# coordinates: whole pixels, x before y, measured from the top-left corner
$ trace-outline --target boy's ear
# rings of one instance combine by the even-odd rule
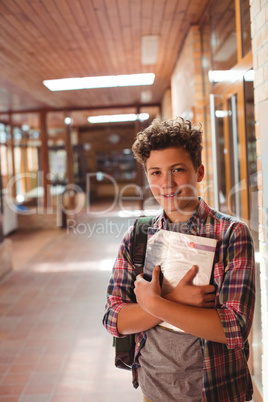
[[[197,181],[200,182],[203,180],[205,171],[204,166],[202,163],[197,169]]]

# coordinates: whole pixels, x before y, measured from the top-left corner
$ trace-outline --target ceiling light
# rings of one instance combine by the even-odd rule
[[[149,103],[152,99],[152,92],[149,90],[144,90],[146,91],[141,91],[140,98],[141,103]]]
[[[142,74],[117,75],[109,76],[84,77],[76,78],[70,78],[50,80],[44,80],[43,83],[48,89],[52,91],[75,90],[88,89],[99,88],[120,87],[129,86],[152,85],[154,82],[155,74],[151,73],[146,73]]]
[[[117,122],[121,122],[134,121],[138,120],[143,121],[147,120],[149,118],[149,114],[147,113],[143,113],[139,114],[124,114],[112,115],[108,115],[92,116],[88,117],[88,121],[91,123],[102,123]]]
[[[228,115],[227,111],[217,110],[215,112],[215,116],[218,118],[223,118],[227,116],[228,116]]]
[[[23,195],[21,194],[19,194],[19,196],[18,194],[16,198],[17,202],[22,203],[25,199]]]
[[[158,55],[159,40],[159,36],[157,35],[146,35],[142,37],[141,50],[141,57],[142,65],[149,65],[156,64]]]
[[[72,119],[70,117],[66,117],[64,120],[64,121],[66,125],[70,125],[72,123]]]

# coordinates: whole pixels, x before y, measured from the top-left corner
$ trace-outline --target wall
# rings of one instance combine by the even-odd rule
[[[96,154],[99,152],[110,152],[131,148],[135,138],[136,132],[135,128],[135,124],[131,123],[132,124],[116,125],[105,125],[95,126],[91,129],[87,128],[84,129],[80,128],[79,133],[79,143],[89,145],[86,152],[87,166],[87,172],[96,172]],[[118,134],[118,140],[117,140],[110,137]]]
[[[183,48],[176,63],[171,79],[172,103],[172,112],[173,118],[180,116],[184,118],[192,120],[193,116],[193,107],[195,103],[195,90],[194,69],[193,56],[194,58],[193,40],[194,32],[196,31],[196,27],[191,27],[186,38],[184,42]]]
[[[164,94],[161,105],[161,118],[165,120],[170,119],[172,119],[172,104],[171,89],[167,89]]]
[[[9,239],[5,239],[0,245],[0,280],[3,277],[12,270],[12,243]]]
[[[201,40],[199,27],[193,24],[190,28],[184,42],[183,47],[178,57],[171,79],[172,107],[172,112],[173,118],[180,116],[190,120],[194,123],[201,123],[203,132],[203,143],[204,147],[203,154],[203,162],[205,166],[205,177],[199,187],[199,193],[213,206],[214,199],[213,192],[213,176],[212,153],[210,125],[209,112],[209,98],[204,93],[203,85],[202,66]],[[208,37],[205,45],[208,53],[209,49],[210,43]]]
[[[268,140],[267,130],[268,122],[267,116],[268,104],[268,0],[250,0],[251,27],[253,60],[253,67],[255,71],[254,89],[255,103],[255,115],[257,143],[258,169],[259,211],[260,254],[261,262],[261,290],[263,339],[267,341],[263,343],[263,400],[268,401],[268,384],[267,380],[268,376],[268,324],[267,320],[268,314],[268,286],[267,282],[268,260],[268,252],[267,248],[268,238],[268,174],[267,154]]]

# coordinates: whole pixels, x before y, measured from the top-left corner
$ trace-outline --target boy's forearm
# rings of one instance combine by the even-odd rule
[[[117,322],[117,326],[118,332],[122,335],[127,335],[142,332],[150,329],[159,324],[161,320],[145,311],[136,303],[128,303],[121,309],[118,315]]]
[[[167,300],[158,295],[154,296],[146,307],[146,311],[159,319],[160,322],[165,321],[181,329],[185,332],[204,339],[216,342],[228,344],[226,338],[221,321],[217,312],[215,309],[208,309],[189,306]]]

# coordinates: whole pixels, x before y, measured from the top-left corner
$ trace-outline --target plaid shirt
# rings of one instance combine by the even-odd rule
[[[241,402],[251,400],[253,391],[251,379],[247,363],[249,352],[248,336],[252,325],[255,298],[254,257],[253,242],[247,226],[242,222],[230,216],[224,215],[210,208],[201,197],[198,208],[188,222],[189,228],[189,234],[218,239],[215,255],[213,273],[211,282],[216,288],[216,296],[215,307],[220,317],[227,341],[227,345],[206,340],[200,339],[203,356],[203,380],[202,401],[217,402]],[[126,303],[135,301],[135,296],[133,291],[135,278],[135,269],[131,262],[130,251],[133,238],[133,227],[130,227],[122,240],[107,291],[107,300],[103,322],[104,326],[113,336],[120,337],[117,328],[117,317],[120,310]],[[137,358],[140,350],[144,345],[146,340],[146,332],[136,334],[136,344],[134,368],[138,366]],[[164,212],[155,221],[154,228],[161,229],[166,227]]]

